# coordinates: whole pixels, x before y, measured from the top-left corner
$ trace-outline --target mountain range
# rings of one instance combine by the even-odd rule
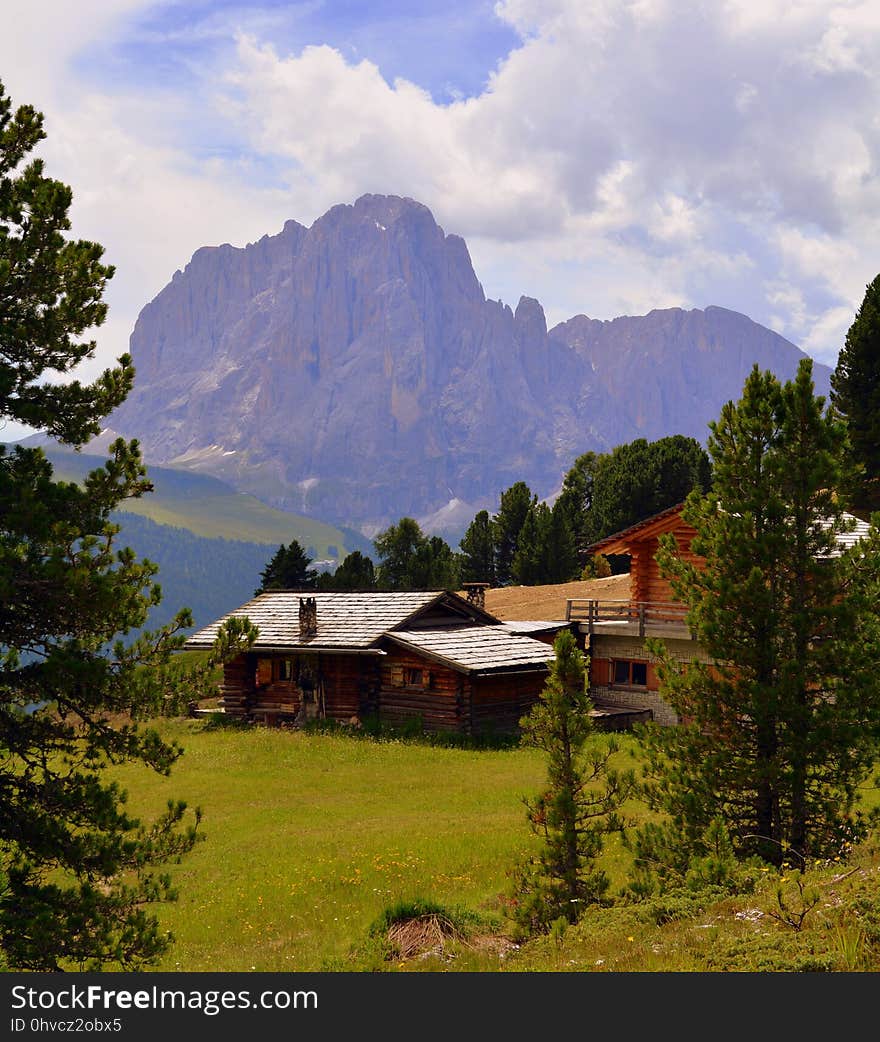
[[[147,461],[211,474],[275,507],[354,527],[370,535],[402,515],[417,517],[431,531],[459,531],[478,508],[496,509],[500,491],[522,479],[542,498],[553,495],[578,453],[605,450],[634,439],[684,433],[703,442],[724,401],[737,398],[753,363],[790,379],[804,355],[793,343],[739,313],[718,307],[655,310],[646,315],[601,321],[578,315],[549,329],[539,301],[523,295],[515,308],[485,296],[462,237],[444,232],[424,205],[407,198],[365,194],[352,205],[336,205],[307,228],[291,219],[280,232],[239,249],[229,245],[202,247],[140,313],[129,343],[137,372],[134,391],[108,421],[111,431],[140,439]],[[828,394],[830,369],[814,363],[817,392]]]

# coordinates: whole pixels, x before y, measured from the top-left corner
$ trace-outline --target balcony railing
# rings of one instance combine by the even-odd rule
[[[567,600],[566,620],[581,623],[590,635],[595,632],[623,632],[644,637],[647,633],[670,629],[682,631],[682,637],[688,632],[686,620],[687,609],[683,605],[672,602],[642,602],[626,600],[602,600],[576,598]]]

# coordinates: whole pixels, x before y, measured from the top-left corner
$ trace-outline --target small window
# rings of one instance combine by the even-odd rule
[[[272,681],[290,681],[293,677],[293,662],[289,659],[280,659],[276,658],[271,660],[271,677]]]
[[[615,660],[612,663],[612,684],[621,686],[642,687],[647,687],[647,661]]]
[[[405,682],[406,686],[417,687],[424,687],[424,680],[423,671],[420,669],[408,667],[405,670]]]

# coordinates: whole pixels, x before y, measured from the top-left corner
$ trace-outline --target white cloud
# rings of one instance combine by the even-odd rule
[[[200,245],[228,241],[241,244],[277,230],[288,217],[309,223],[332,205],[371,191],[410,195],[429,206],[446,231],[464,235],[487,293],[515,305],[520,292],[542,300],[552,323],[581,311],[603,319],[662,306],[719,304],[746,312],[833,363],[846,324],[878,268],[875,243],[880,239],[880,6],[873,0],[725,0],[502,0],[495,12],[519,34],[521,43],[491,72],[483,94],[439,104],[419,85],[387,76],[369,59],[353,61],[326,45],[285,54],[272,40],[274,14],[245,7],[212,16],[202,4],[189,25],[169,22],[168,39],[191,43],[229,38],[222,69],[208,50],[191,67],[197,89],[186,94],[171,84],[101,86],[72,60],[97,40],[110,49],[142,12],[161,13],[161,4],[144,0],[24,4],[14,0],[17,32],[0,40],[0,75],[16,101],[31,101],[46,111],[51,172],[74,185],[74,233],[102,241],[119,272],[110,287],[111,321],[101,337],[101,361],[118,354],[139,310]],[[214,127],[225,144],[219,156],[209,148]]]
[[[819,314],[810,329],[801,341],[800,347],[818,360],[832,366],[836,363],[837,355],[844,342],[846,334],[853,321],[854,313],[850,307],[840,306],[830,308]]]
[[[368,61],[353,65],[329,48],[311,48],[298,55],[278,55],[270,45],[242,38],[234,84],[258,149],[286,154],[297,164],[296,179],[323,188],[326,205],[371,190],[413,195],[430,206],[444,226],[467,237],[487,267],[477,272],[488,286],[510,284],[511,256],[505,245],[527,241],[534,281],[521,289],[544,300],[553,279],[596,288],[603,282],[587,269],[601,256],[619,275],[640,279],[642,289],[607,285],[599,297],[570,301],[568,311],[589,310],[608,318],[621,298],[644,299],[646,285],[656,289],[658,298],[707,305],[750,265],[757,269],[747,308],[758,321],[776,320],[803,333],[808,306],[785,318],[778,293],[760,298],[760,286],[775,277],[774,265],[792,260],[779,228],[860,256],[880,231],[880,195],[877,176],[880,9],[869,4],[749,2],[675,4],[613,0],[508,0],[495,10],[519,32],[523,41],[493,73],[482,96],[442,106],[404,80],[389,85]],[[809,293],[821,291],[855,307],[864,282],[851,265],[810,275]],[[583,270],[573,278],[553,258],[570,267],[579,253]],[[762,256],[749,259],[757,235]]]

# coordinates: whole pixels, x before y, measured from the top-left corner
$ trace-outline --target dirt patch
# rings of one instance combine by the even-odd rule
[[[626,574],[599,579],[583,580],[561,584],[526,587],[520,586],[494,588],[486,591],[486,610],[503,621],[542,620],[552,621],[566,619],[566,603],[569,598],[591,598],[607,600],[628,600],[630,596],[630,575]]]

